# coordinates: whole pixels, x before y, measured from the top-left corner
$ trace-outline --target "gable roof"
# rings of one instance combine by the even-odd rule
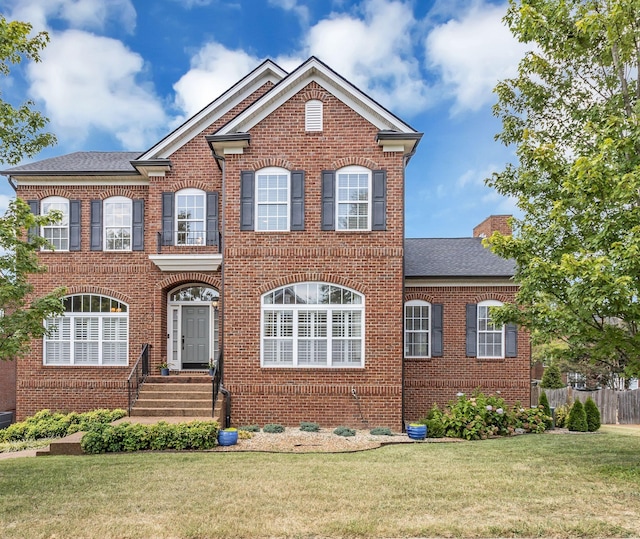
[[[483,247],[481,238],[407,238],[405,242],[405,277],[456,278],[490,277],[497,278],[510,278],[514,276],[516,267],[515,261],[504,259],[494,254],[490,249]]]
[[[131,174],[138,175],[136,169],[131,165],[131,161],[137,158],[141,152],[108,152],[87,151],[68,154],[38,161],[8,169],[0,172],[4,175],[18,176],[39,175],[96,175],[105,174],[112,175]]]

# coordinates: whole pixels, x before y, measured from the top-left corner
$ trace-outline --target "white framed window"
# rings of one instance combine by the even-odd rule
[[[62,219],[55,223],[41,227],[41,235],[52,245],[54,250],[59,251],[69,251],[69,200],[62,197],[49,197],[42,200],[41,205],[41,214],[46,215],[52,210],[59,210],[62,214]]]
[[[257,218],[256,231],[289,231],[289,208],[290,194],[290,174],[288,170],[276,167],[269,167],[256,172],[256,214]]]
[[[493,322],[490,315],[490,308],[500,306],[503,304],[496,300],[487,300],[477,304],[477,348],[478,352],[477,357],[482,358],[504,358],[504,349],[505,335],[504,326],[496,326]]]
[[[125,197],[111,197],[104,200],[103,204],[104,222],[104,245],[106,251],[131,251],[132,223],[132,200]]]
[[[176,245],[206,245],[206,194],[203,190],[189,188],[181,190],[176,193],[176,222],[175,226],[176,234]]]
[[[405,358],[427,358],[431,356],[431,340],[430,336],[431,314],[431,304],[422,300],[412,300],[405,303]]]
[[[63,316],[46,320],[45,325],[50,334],[44,336],[43,356],[43,365],[110,366],[128,366],[128,306],[124,303],[109,297],[90,294],[78,294],[64,298],[65,312]]]
[[[365,317],[364,296],[350,289],[333,284],[318,282],[303,282],[279,288],[262,295],[261,324],[261,366],[266,367],[318,367],[323,368],[364,367],[364,345]]]
[[[336,183],[337,193],[336,216],[337,230],[354,230],[358,231],[371,229],[371,214],[370,210],[371,204],[371,170],[358,166],[350,166],[336,171],[337,179]]]
[[[322,101],[313,99],[306,102],[305,105],[305,131],[323,131],[323,105]]]

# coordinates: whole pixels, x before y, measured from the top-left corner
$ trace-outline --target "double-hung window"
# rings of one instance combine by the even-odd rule
[[[46,320],[45,325],[48,332],[44,339],[44,365],[106,366],[126,366],[128,362],[128,308],[126,304],[108,297],[89,294],[79,294],[64,298],[65,311],[63,316]]]
[[[131,251],[132,224],[132,203],[131,199],[124,197],[112,197],[104,200],[104,240],[105,250],[110,251]]]
[[[206,245],[206,199],[205,192],[197,189],[184,189],[176,193],[176,245]]]
[[[41,232],[42,236],[52,245],[54,250],[59,251],[69,251],[69,200],[61,197],[49,197],[42,200],[41,205],[41,214],[46,215],[52,210],[57,210],[61,212],[62,216],[61,220],[49,225],[43,226]]]
[[[290,177],[289,170],[273,167],[269,167],[256,172],[256,231],[289,231],[289,210]]]
[[[477,319],[478,357],[483,358],[504,358],[504,326],[498,326],[492,321],[490,313],[490,307],[501,306],[501,302],[493,300],[487,300],[478,304],[477,309]]]
[[[431,356],[431,349],[430,351],[431,306],[428,302],[421,300],[410,300],[405,305],[405,358],[427,358]]]
[[[371,182],[371,170],[358,166],[350,166],[336,171],[337,183],[337,194],[336,215],[337,230],[370,230]]]
[[[305,282],[278,288],[262,296],[262,318],[261,363],[265,367],[364,367],[364,297],[355,291],[332,284],[316,282]]]

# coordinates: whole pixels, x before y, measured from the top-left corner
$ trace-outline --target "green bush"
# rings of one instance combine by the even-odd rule
[[[318,424],[313,422],[301,422],[300,425],[300,429],[301,431],[310,432],[317,432],[321,429],[320,428]]]
[[[588,432],[594,432],[598,430],[601,425],[601,419],[600,412],[596,404],[590,396],[586,401],[584,405],[584,410],[586,415],[587,427]]]
[[[427,438],[440,438],[445,437],[445,426],[443,420],[443,413],[440,409],[437,404],[434,403],[434,405],[424,418],[423,418],[418,422],[427,426]]]
[[[553,428],[553,421],[552,414],[547,396],[545,391],[543,390],[540,395],[539,401],[539,405],[542,406],[545,413],[549,418],[546,425],[547,429]]]
[[[0,431],[0,441],[21,441],[63,437],[76,432],[90,430],[93,426],[107,424],[126,416],[126,411],[121,409],[109,410],[103,409],[82,413],[71,412],[67,414],[50,412],[47,408],[20,422],[12,424],[6,429]]]
[[[285,431],[285,427],[279,424],[265,424],[263,428],[263,432],[268,433],[281,433]]]
[[[570,409],[568,405],[560,405],[555,408],[555,423],[557,428],[562,428],[566,427],[566,421],[569,413],[569,409]]]
[[[189,423],[168,424],[164,421],[151,425],[145,425],[125,422],[117,425],[97,424],[83,436],[81,443],[82,450],[86,453],[93,454],[112,452],[125,452],[145,450],[198,450],[214,448],[217,444],[218,423],[214,421],[194,421]]]
[[[578,400],[576,400],[571,408],[567,421],[567,427],[570,431],[583,432],[587,432],[588,428],[586,415],[583,404]]]
[[[549,422],[553,419],[545,413],[544,408],[540,406],[533,408],[524,408],[518,404],[514,407],[513,422],[513,427],[521,429],[528,433],[541,433],[546,430],[548,422]]]
[[[238,427],[238,430],[241,431],[256,432],[260,432],[260,428],[259,425],[245,425],[247,426],[242,426]]]
[[[392,436],[393,434],[390,428],[386,427],[376,427],[372,429],[371,428],[370,433],[372,435]]]
[[[334,434],[339,436],[348,437],[355,436],[356,433],[354,429],[349,428],[345,426],[338,426],[333,432]]]
[[[562,380],[562,375],[560,369],[557,364],[553,364],[545,368],[542,379],[540,385],[542,388],[553,389],[560,389],[565,387],[566,385]]]

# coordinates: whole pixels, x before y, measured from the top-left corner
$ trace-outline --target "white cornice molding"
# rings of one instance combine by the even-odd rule
[[[503,287],[507,286],[511,287],[518,286],[512,279],[507,277],[501,278],[479,278],[475,279],[470,277],[464,278],[413,278],[409,277],[405,279],[405,289],[424,287],[449,287],[453,286],[458,287],[493,287],[498,286]]]
[[[162,271],[170,272],[185,271],[218,271],[222,262],[222,254],[209,254],[205,255],[191,254],[169,254],[161,255],[149,255],[149,259]]]
[[[131,186],[148,186],[150,182],[148,178],[140,175],[130,175],[126,176],[49,176],[51,177],[35,176],[32,177],[24,176],[13,178],[18,187],[53,186],[81,186],[85,185],[89,186],[104,185]]]

